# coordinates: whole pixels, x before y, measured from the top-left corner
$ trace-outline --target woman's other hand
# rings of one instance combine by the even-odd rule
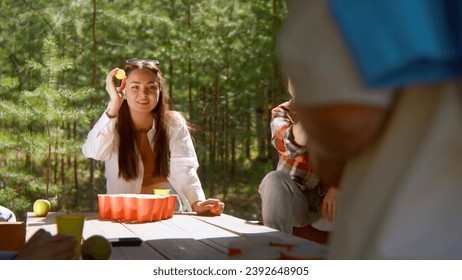
[[[194,202],[191,206],[192,208],[197,214],[202,215],[215,216],[219,215],[223,213],[225,204],[219,200],[217,199],[210,198],[204,201],[198,201]]]

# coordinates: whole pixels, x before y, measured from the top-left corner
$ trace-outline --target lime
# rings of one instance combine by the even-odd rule
[[[118,70],[115,75],[116,78],[120,80],[122,80],[125,76],[125,71],[122,69],[118,69]]]
[[[110,257],[112,250],[112,246],[110,242],[104,237],[100,235],[94,235],[83,241],[81,248],[81,253],[82,259],[87,260],[106,260]]]

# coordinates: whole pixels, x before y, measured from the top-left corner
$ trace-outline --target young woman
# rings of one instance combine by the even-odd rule
[[[138,59],[126,61],[125,72],[127,76],[122,79],[120,87],[116,87],[114,77],[119,69],[115,68],[109,72],[106,78],[106,90],[110,97],[107,108],[88,135],[87,140],[81,149],[86,157],[105,161],[105,169],[107,193],[111,194],[122,193],[140,193],[153,194],[153,190],[167,188],[178,194],[187,210],[192,211],[205,215],[218,215],[223,212],[224,204],[217,199],[206,199],[197,174],[198,162],[186,120],[179,112],[169,110],[165,88],[165,82],[156,60]]]

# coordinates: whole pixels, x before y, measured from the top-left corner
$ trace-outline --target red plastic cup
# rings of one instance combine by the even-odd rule
[[[123,205],[124,217],[124,221],[133,221],[137,220],[137,195],[135,194],[124,194],[123,197]]]
[[[162,202],[163,200],[162,211],[161,220],[169,219],[168,218],[168,214],[169,214],[168,210],[169,200],[170,195],[166,196],[164,196]]]
[[[111,215],[113,220],[123,220],[124,218],[123,200],[123,196],[121,195],[110,195],[110,199]]]
[[[152,219],[153,210],[155,205],[156,199],[157,198],[153,195],[140,195],[136,197],[137,201],[137,221],[141,223],[150,222]]]
[[[155,195],[155,200],[152,213],[151,220],[152,222],[159,221],[162,219],[163,208],[164,206],[164,200],[165,202],[167,198],[168,197],[164,196]]]
[[[158,221],[162,220],[165,214],[164,215],[165,210],[164,210],[167,204],[168,200],[168,196],[162,195],[156,195],[156,201],[154,205],[151,221]]]
[[[167,219],[170,218],[172,218],[174,213],[176,203],[178,196],[179,195],[174,194],[170,194],[168,198],[167,212]]]
[[[111,212],[110,195],[104,194],[98,194],[98,202],[99,216],[101,220],[110,220],[111,218]]]

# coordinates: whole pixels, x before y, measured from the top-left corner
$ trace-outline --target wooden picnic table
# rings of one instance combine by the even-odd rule
[[[113,247],[110,259],[129,260],[216,260],[233,259],[229,254],[229,246],[233,242],[251,238],[260,239],[273,238],[284,243],[299,247],[312,252],[318,258],[322,258],[321,252],[325,249],[324,245],[288,234],[226,214],[213,217],[199,216],[194,213],[175,213],[172,218],[155,222],[141,223],[126,223],[119,221],[100,220],[98,213],[78,213],[85,215],[83,234],[84,239],[88,238],[93,235],[101,235],[107,238],[138,237],[144,241],[138,246],[121,246]],[[55,220],[56,216],[65,213],[51,212],[45,217],[37,217],[32,213],[28,213],[26,227],[26,241],[39,229],[43,228],[53,234],[57,232]]]

